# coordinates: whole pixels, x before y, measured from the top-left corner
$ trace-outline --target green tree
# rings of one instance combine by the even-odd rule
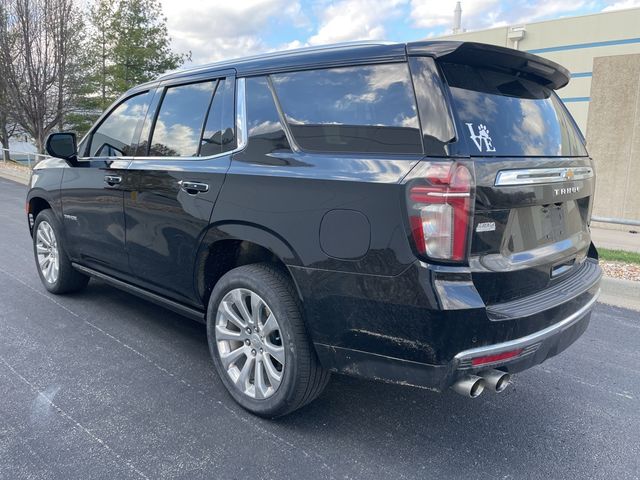
[[[119,93],[110,92],[108,86],[108,71],[111,61],[114,39],[111,29],[115,7],[111,0],[97,0],[88,6],[84,13],[85,19],[89,20],[84,30],[85,35],[81,43],[83,53],[79,59],[78,71],[82,77],[78,83],[77,100],[72,111],[65,118],[66,128],[75,131],[80,135],[86,133],[94,122]]]
[[[177,54],[172,51],[165,18],[158,0],[95,0],[89,5],[86,16],[89,20],[84,47],[83,65],[79,70],[83,72],[84,78],[76,109],[67,118],[67,126],[81,134],[85,133],[101,113],[117,98],[128,89],[138,84],[154,79],[160,74],[177,68],[190,58],[190,54]]]
[[[163,16],[161,6],[158,0],[120,0],[111,18],[110,33],[112,37],[111,64],[107,70],[107,89],[113,94],[117,95],[138,84],[151,80],[161,73],[178,68],[186,60],[190,58],[190,54],[174,54],[170,47],[170,39],[166,25],[166,17]]]

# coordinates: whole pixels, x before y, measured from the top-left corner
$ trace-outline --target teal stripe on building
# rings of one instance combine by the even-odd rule
[[[581,102],[588,102],[590,101],[590,97],[569,97],[565,98],[561,98],[561,99],[564,103]]]
[[[640,37],[634,38],[614,40],[567,45],[565,45],[528,50],[529,53],[537,54],[561,51],[590,48],[634,44],[640,43]]]

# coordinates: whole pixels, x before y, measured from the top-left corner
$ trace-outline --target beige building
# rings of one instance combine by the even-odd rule
[[[590,103],[594,58],[599,57],[640,53],[640,8],[624,10],[517,25],[513,25],[477,31],[470,31],[445,36],[438,39],[444,39],[481,42],[520,49],[545,57],[564,66],[571,72],[572,78],[569,84],[558,92],[575,119],[582,131],[586,134],[589,103]],[[462,2],[463,13],[462,24],[464,26],[464,2]]]
[[[570,83],[558,92],[586,137],[588,149],[597,166],[596,192],[593,216],[640,220],[640,8],[625,10],[475,31],[457,33],[440,38],[455,40],[473,41],[515,48],[546,57],[568,68],[572,77]],[[631,228],[607,223],[598,226],[609,228],[629,230]]]

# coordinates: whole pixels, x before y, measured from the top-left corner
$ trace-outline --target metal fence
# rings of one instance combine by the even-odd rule
[[[612,217],[604,217],[592,216],[591,220],[602,223],[608,223],[624,225],[631,226],[640,226],[640,221],[638,220],[625,219]]]
[[[23,152],[10,149],[2,148],[2,152],[0,155],[0,160],[5,161],[4,156],[5,152],[8,152],[10,160],[16,163],[21,164],[27,166],[30,170],[36,164],[40,161],[47,157],[47,155],[30,152]]]

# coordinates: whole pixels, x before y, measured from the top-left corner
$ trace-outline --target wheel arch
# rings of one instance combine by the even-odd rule
[[[33,235],[33,226],[36,218],[39,213],[44,210],[49,209],[53,211],[52,202],[41,192],[37,191],[29,194],[26,204],[26,211],[28,219],[28,223],[30,234]],[[54,216],[58,217],[55,212],[54,211]]]
[[[255,263],[270,263],[276,265],[283,270],[291,280],[297,292],[300,299],[302,299],[299,288],[288,267],[292,265],[301,265],[300,258],[290,244],[275,232],[259,225],[240,222],[227,222],[213,225],[203,234],[197,254],[194,269],[195,276],[194,281],[197,294],[206,306],[208,298],[217,280],[228,271],[239,266]]]

